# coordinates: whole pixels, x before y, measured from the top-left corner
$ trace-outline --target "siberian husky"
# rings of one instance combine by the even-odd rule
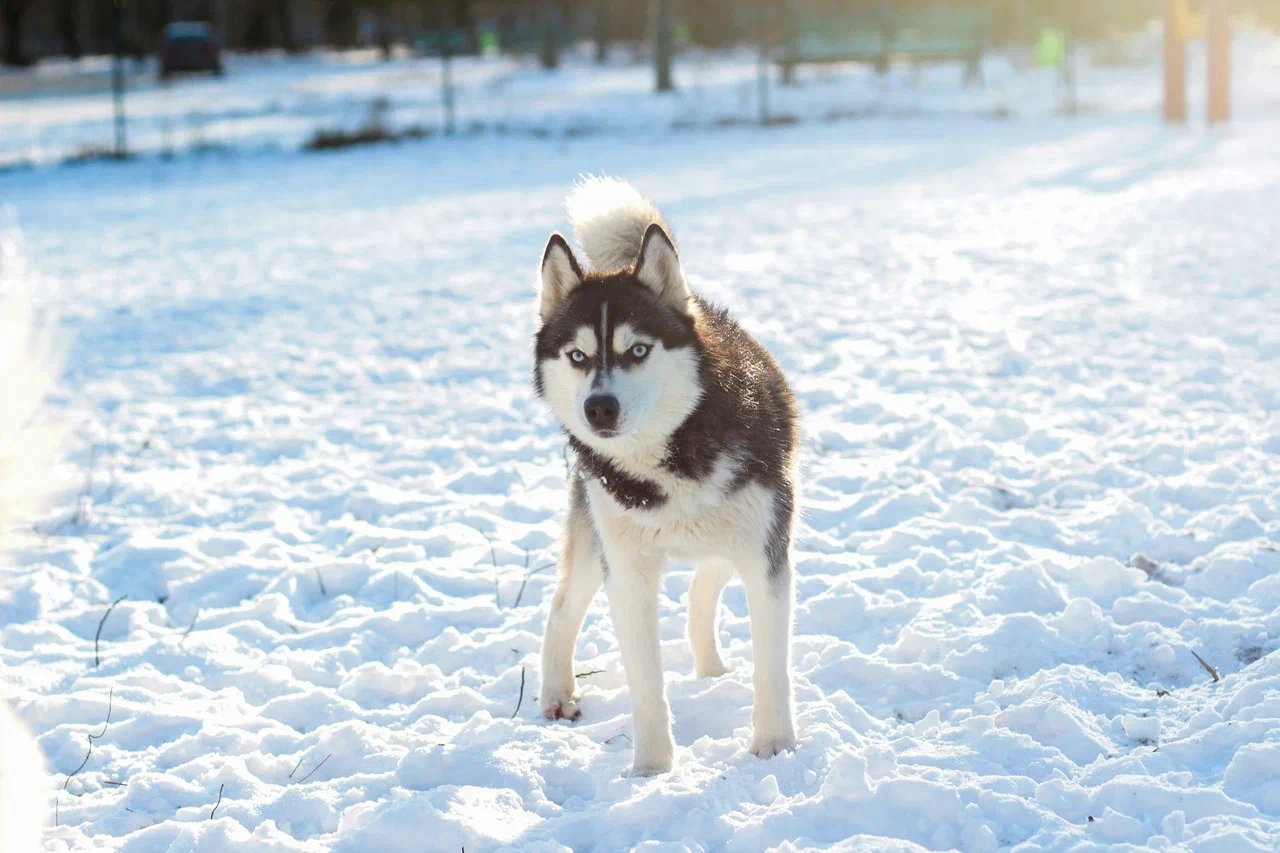
[[[660,658],[658,605],[661,573],[668,557],[691,561],[696,566],[689,596],[688,631],[697,677],[717,677],[725,672],[715,634],[720,591],[735,572],[745,583],[752,634],[755,700],[751,752],[763,759],[795,748],[790,667],[793,585],[790,548],[796,501],[797,415],[788,385],[770,354],[723,311],[690,291],[671,233],[656,208],[628,183],[596,177],[581,183],[567,198],[568,213],[588,267],[581,265],[563,236],[552,234],[541,259],[534,388],[561,424],[572,454],[568,511],[559,578],[544,636],[540,701],[546,718],[575,720],[580,716],[573,664],[574,647],[587,607],[604,583],[633,704],[633,776],[668,772],[673,763],[673,738]]]

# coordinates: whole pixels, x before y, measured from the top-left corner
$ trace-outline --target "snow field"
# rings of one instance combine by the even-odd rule
[[[1004,122],[956,116],[584,139],[468,140],[308,157],[276,154],[0,175],[0,197],[15,210],[30,278],[72,342],[54,411],[76,425],[62,476],[72,482],[0,589],[0,679],[48,757],[59,822],[47,835],[51,850],[615,850],[651,841],[679,849],[1102,849],[1119,845],[1269,851],[1280,837],[1280,470],[1280,294],[1275,281],[1276,118],[1258,110],[1225,134],[1155,129],[1146,117]],[[798,541],[795,664],[799,750],[764,763],[745,753],[751,710],[749,629],[741,586],[726,590],[719,634],[734,672],[696,681],[684,635],[688,566],[672,566],[663,592],[661,629],[677,748],[676,770],[653,780],[629,780],[629,703],[603,597],[591,609],[577,651],[585,694],[580,724],[548,724],[536,708],[539,641],[564,500],[562,443],[529,390],[534,265],[572,179],[582,171],[623,175],[663,204],[694,287],[723,302],[779,356],[805,413],[805,514]]]

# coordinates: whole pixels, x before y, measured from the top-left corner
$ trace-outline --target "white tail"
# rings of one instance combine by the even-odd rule
[[[596,272],[611,272],[628,267],[636,262],[646,230],[651,224],[658,223],[670,237],[671,232],[656,207],[627,182],[616,178],[587,176],[577,185],[566,200],[567,212],[577,240],[592,270]]]

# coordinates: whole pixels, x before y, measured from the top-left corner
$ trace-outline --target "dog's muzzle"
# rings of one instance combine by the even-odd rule
[[[596,394],[587,398],[584,404],[584,413],[587,423],[598,435],[610,435],[616,431],[620,412],[620,406],[616,397],[610,394]]]

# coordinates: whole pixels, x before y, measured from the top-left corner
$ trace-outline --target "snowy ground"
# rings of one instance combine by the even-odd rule
[[[0,587],[0,682],[50,758],[51,850],[612,850],[657,840],[674,849],[983,849],[1139,845],[1206,850],[1275,849],[1280,835],[1280,292],[1276,276],[1280,122],[1272,92],[1252,90],[1232,131],[1161,130],[1147,113],[1008,122],[956,115],[557,139],[487,137],[307,156],[277,152],[0,174],[10,275],[27,277],[64,320],[68,370],[54,408],[73,427],[63,496]],[[529,390],[533,268],[572,178],[585,170],[625,175],[665,205],[696,287],[731,306],[788,370],[804,411],[806,482],[799,540],[795,659],[800,749],[765,763],[745,753],[751,708],[749,636],[742,588],[727,590],[720,633],[736,671],[698,682],[683,638],[687,566],[668,573],[661,624],[678,753],[675,772],[657,779],[621,779],[629,763],[628,697],[603,598],[592,609],[577,651],[586,697],[580,724],[548,724],[536,708],[539,640],[564,495],[561,441]]]

